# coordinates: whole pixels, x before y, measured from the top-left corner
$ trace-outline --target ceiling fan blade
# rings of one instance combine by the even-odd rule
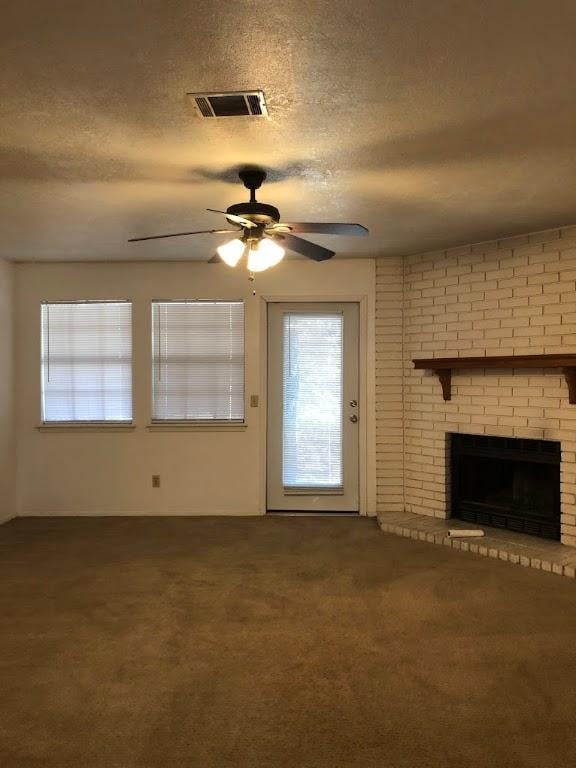
[[[318,245],[309,241],[287,233],[282,233],[282,243],[289,249],[316,261],[323,261],[332,258],[335,254],[335,252]]]
[[[236,234],[237,230],[215,229],[212,230],[196,231],[165,234],[160,235],[131,238],[127,242],[138,242],[142,241],[184,236],[202,234],[227,234],[232,233]]]
[[[252,228],[257,226],[254,222],[237,215],[228,213],[225,211],[214,209],[205,209],[211,212],[222,214],[228,218],[229,220],[239,224],[245,227]]]
[[[292,223],[286,223],[280,222],[279,229],[283,226],[288,227],[295,233],[307,233],[328,234],[352,236],[363,236],[368,234],[368,229],[360,224],[350,223],[304,223],[300,222]]]

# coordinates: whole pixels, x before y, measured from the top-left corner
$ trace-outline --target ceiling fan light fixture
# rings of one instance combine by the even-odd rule
[[[231,267],[235,267],[240,260],[246,247],[244,242],[237,238],[217,247],[218,254],[224,263]]]
[[[265,238],[251,248],[248,257],[248,262],[247,266],[249,271],[254,272],[260,272],[277,265],[283,259],[285,252],[283,248],[276,243],[269,239]]]
[[[269,262],[269,266],[276,266],[284,258],[285,250],[273,240],[268,238],[265,238],[260,241],[259,248],[260,253],[264,253]]]

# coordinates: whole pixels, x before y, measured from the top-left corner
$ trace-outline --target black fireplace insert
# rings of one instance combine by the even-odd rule
[[[480,525],[496,527],[556,540],[560,540],[560,443],[555,441],[460,434],[451,434],[450,439],[451,477],[451,511],[452,517]]]

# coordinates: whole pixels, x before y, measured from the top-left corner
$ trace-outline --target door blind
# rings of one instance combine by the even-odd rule
[[[285,489],[296,488],[339,489],[343,485],[343,316],[339,314],[315,314],[285,313],[283,320],[283,339],[284,343],[283,376],[283,484]]]
[[[158,421],[171,420],[242,422],[244,418],[244,306],[242,301],[171,301],[152,303],[153,337],[153,419]]]
[[[42,349],[41,353],[42,417],[44,422],[96,422],[113,421],[124,422],[132,420],[132,306],[129,301],[43,303],[41,309]]]

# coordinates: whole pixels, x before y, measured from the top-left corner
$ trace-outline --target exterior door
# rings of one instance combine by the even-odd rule
[[[268,378],[267,507],[269,511],[359,512],[359,389],[359,306],[355,303],[323,303],[269,303],[268,308]]]

